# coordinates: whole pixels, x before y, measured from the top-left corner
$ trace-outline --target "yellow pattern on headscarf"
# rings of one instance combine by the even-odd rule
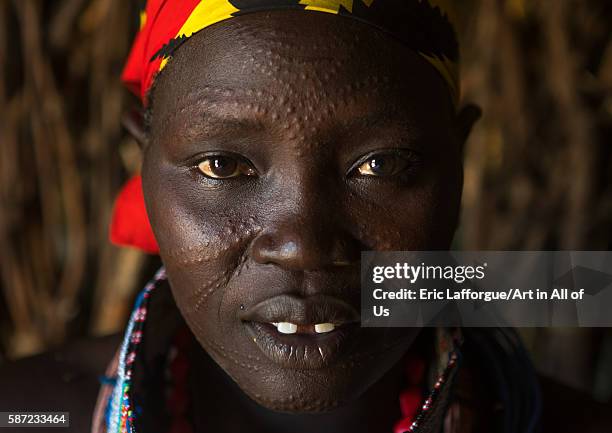
[[[299,4],[306,5],[306,10],[313,10],[322,12],[326,12],[336,14],[339,12],[340,6],[342,6],[346,9],[352,12],[353,4],[353,0],[323,1],[325,0],[300,0]]]
[[[145,10],[141,10],[140,12],[139,28],[141,31],[146,24],[147,19],[147,15]]]
[[[353,5],[355,1],[360,1],[369,7],[375,0],[339,0],[335,1],[315,0],[300,0],[299,4],[307,5],[305,9],[308,10],[313,10],[337,14],[341,6],[347,10],[352,13],[353,11]]]
[[[233,13],[240,11],[226,0],[202,0],[194,9],[187,20],[178,32],[176,37],[189,37],[195,33],[215,23],[231,18]],[[168,59],[166,58],[162,60],[159,68],[160,72],[166,66]]]

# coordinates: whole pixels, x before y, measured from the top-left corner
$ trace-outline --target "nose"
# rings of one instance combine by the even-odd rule
[[[304,271],[319,270],[336,266],[348,266],[357,262],[360,256],[360,249],[357,243],[343,228],[340,224],[334,223],[331,217],[310,212],[310,216],[299,215],[287,218],[277,224],[272,224],[266,229],[253,241],[251,254],[254,261],[261,264],[274,264],[286,269],[296,271]]]

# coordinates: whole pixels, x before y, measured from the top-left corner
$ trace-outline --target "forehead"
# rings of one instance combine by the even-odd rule
[[[194,35],[179,48],[159,78],[154,90],[155,115],[175,115],[216,103],[233,101],[238,106],[249,100],[262,106],[269,104],[282,105],[285,110],[300,110],[301,104],[305,107],[337,102],[347,107],[345,115],[361,115],[377,106],[384,106],[389,110],[400,110],[418,124],[429,124],[435,119],[450,118],[452,110],[448,89],[435,69],[417,54],[403,46],[393,38],[368,25],[349,18],[314,12],[294,11],[275,11],[241,16],[212,26]]]

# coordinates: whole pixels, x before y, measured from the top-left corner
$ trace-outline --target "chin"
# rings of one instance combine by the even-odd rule
[[[245,394],[262,407],[273,411],[294,414],[313,414],[334,411],[358,400],[394,366],[400,361],[413,341],[413,337],[389,340],[387,344],[363,345],[368,339],[364,338],[348,346],[326,365],[319,365],[315,362],[307,364],[308,369],[303,367],[303,360],[298,356],[297,364],[287,364],[286,359],[273,361],[265,356],[258,358],[259,362],[237,364],[236,359],[230,359],[217,350],[205,348],[216,362],[231,378]],[[253,356],[250,361],[255,361]]]

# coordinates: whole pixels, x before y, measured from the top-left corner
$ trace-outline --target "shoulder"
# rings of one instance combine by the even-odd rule
[[[540,381],[542,392],[543,408],[542,421],[544,433],[568,433],[572,432],[591,433],[600,433],[609,432],[612,424],[612,414],[610,410],[610,406],[593,400],[590,396],[546,377],[540,377]]]
[[[0,411],[59,411],[70,412],[70,427],[67,432],[89,432],[91,419],[100,385],[99,378],[103,375],[122,339],[119,335],[90,339],[76,342],[50,352],[9,363],[0,366]]]

